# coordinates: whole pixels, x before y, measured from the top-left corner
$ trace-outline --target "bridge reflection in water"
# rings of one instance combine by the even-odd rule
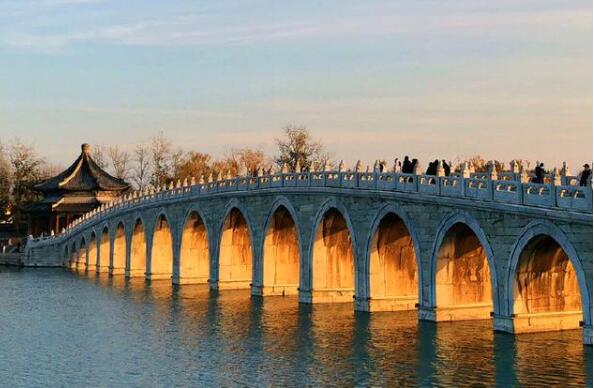
[[[96,309],[106,315],[88,317],[85,325],[74,328],[74,337],[89,329],[92,337],[105,336],[110,343],[108,330],[117,330],[112,336],[129,347],[109,355],[116,360],[98,360],[107,354],[101,351],[86,357],[86,361],[100,364],[94,373],[100,375],[127,353],[137,363],[117,365],[111,372],[124,376],[122,382],[133,384],[177,383],[184,384],[203,382],[223,384],[274,385],[310,384],[315,385],[430,385],[455,386],[476,384],[500,386],[542,384],[587,385],[591,379],[591,347],[582,347],[579,331],[540,333],[517,337],[493,332],[488,321],[464,321],[437,325],[418,320],[414,311],[368,314],[355,312],[345,304],[320,305],[298,304],[296,297],[250,298],[247,290],[211,290],[205,285],[176,286],[162,280],[145,283],[144,279],[131,279],[94,275],[76,282],[73,287],[85,289],[95,281],[96,305],[89,303],[73,308],[72,314],[81,316]],[[108,324],[96,324],[102,320]]]

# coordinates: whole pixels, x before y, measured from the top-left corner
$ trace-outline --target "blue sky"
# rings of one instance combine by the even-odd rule
[[[540,159],[552,165],[567,159],[574,168],[592,156],[592,1],[505,0],[491,1],[230,1],[0,0],[0,139],[7,140],[15,136],[32,143],[53,162],[68,163],[77,155],[79,143],[118,144],[127,149],[163,130],[179,146],[220,155],[229,147],[256,146],[270,150],[285,123],[306,124],[328,147],[337,159],[370,161],[408,154],[425,159],[467,157],[478,153],[489,159]]]

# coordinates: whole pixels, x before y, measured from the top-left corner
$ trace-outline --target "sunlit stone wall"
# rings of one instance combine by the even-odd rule
[[[299,244],[296,227],[291,215],[284,207],[280,207],[274,214],[266,233],[263,257],[264,266],[263,291],[263,295],[295,295],[298,293],[299,281],[299,268],[300,260],[299,249]]]
[[[391,212],[382,219],[373,238],[370,259],[370,268],[369,277],[371,302],[370,311],[389,311],[409,309],[413,309],[418,300],[418,280],[417,263],[412,238],[403,221]]]
[[[99,249],[99,259],[97,262],[97,272],[109,272],[109,266],[111,250],[111,245],[109,231],[106,227],[102,232],[101,237]]]
[[[453,226],[447,233],[441,244],[438,255],[435,281],[437,307],[440,308],[437,320],[476,319],[488,319],[492,310],[492,300],[489,268],[484,248],[472,230],[461,222]],[[452,307],[465,307],[461,309]]]
[[[94,271],[96,268],[97,256],[97,241],[95,233],[92,233],[89,242],[88,252],[88,256],[87,269],[90,271]]]
[[[126,241],[125,232],[123,224],[119,224],[117,228],[113,245],[113,250],[112,265],[110,269],[110,273],[114,275],[119,274],[125,274],[126,258]]]
[[[145,276],[146,268],[146,261],[147,257],[146,255],[147,245],[144,226],[139,218],[134,227],[131,238],[131,249],[129,261],[129,265],[127,269],[127,275],[130,277]]]
[[[152,280],[161,279],[170,279],[173,271],[173,239],[168,220],[165,216],[161,215],[158,220],[153,234],[150,267],[150,273],[146,276]]]
[[[252,247],[247,223],[244,217],[238,209],[233,209],[228,215],[224,222],[222,235],[220,243],[219,264],[219,288],[232,289],[250,288],[252,276]]]
[[[514,312],[520,319],[516,320],[515,325],[516,332],[540,330],[538,331],[578,328],[582,313],[582,304],[579,286],[576,273],[567,255],[556,241],[546,236],[538,236],[525,248],[521,256],[515,278],[514,297]]]
[[[198,214],[194,212],[190,216],[186,222],[183,229],[181,246],[179,272],[179,276],[175,283],[181,284],[200,283],[207,283],[209,275],[209,247],[206,226]]]
[[[331,209],[325,215],[317,230],[313,250],[313,302],[325,302],[352,301],[354,290],[354,257],[352,243],[348,226],[343,216],[336,209]]]

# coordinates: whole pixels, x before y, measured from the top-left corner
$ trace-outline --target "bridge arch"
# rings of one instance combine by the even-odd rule
[[[171,279],[173,268],[174,242],[174,236],[173,225],[170,221],[170,218],[164,210],[160,210],[156,216],[152,233],[151,244],[150,259],[147,265],[147,278],[154,280],[159,279]]]
[[[64,244],[62,256],[63,258],[63,264],[67,269],[70,265],[70,255],[69,244]]]
[[[445,217],[439,226],[433,246],[430,267],[430,298],[429,305],[435,309],[435,321],[446,320],[489,319],[492,312],[499,314],[500,310],[498,294],[498,282],[494,254],[490,244],[481,226],[477,220],[466,212],[458,211]]]
[[[127,264],[126,276],[130,277],[146,276],[147,264],[147,238],[145,228],[146,224],[141,216],[137,216],[134,222],[131,233],[129,262]]]
[[[174,281],[178,284],[193,284],[208,283],[209,277],[211,272],[210,263],[210,233],[202,211],[197,207],[193,205],[186,213],[179,228],[180,232],[179,241],[179,260],[174,265]]]
[[[580,319],[587,326],[592,327],[592,317],[591,294],[588,288],[587,279],[580,257],[568,238],[560,228],[548,221],[539,220],[531,222],[523,229],[512,250],[506,285],[506,303],[507,311],[514,321],[514,333],[556,330],[578,329]]]
[[[92,230],[90,234],[89,241],[87,260],[87,269],[92,270],[96,268],[98,250],[97,249],[97,239],[96,234],[94,230]]]
[[[416,304],[421,302],[422,276],[419,243],[417,232],[413,222],[404,210],[391,204],[385,204],[377,213],[370,229],[365,250],[365,265],[363,293],[363,300],[370,303],[361,309],[371,311],[390,311],[414,309]]]
[[[69,267],[75,270],[78,264],[78,251],[76,243],[74,240],[71,244],[70,254],[68,262],[69,263]]]
[[[356,238],[349,214],[344,205],[332,197],[321,205],[315,217],[309,246],[308,271],[311,288],[311,303],[351,302],[358,286],[356,258]]]
[[[79,251],[77,255],[77,267],[80,269],[86,269],[87,262],[88,258],[88,253],[86,240],[84,236],[81,236],[81,238],[79,244]]]
[[[109,270],[111,249],[110,238],[110,233],[108,225],[104,224],[101,230],[99,244],[99,249],[97,265],[97,272],[108,272]]]
[[[112,260],[110,267],[110,274],[114,275],[123,274],[125,273],[126,261],[126,252],[127,246],[125,225],[123,221],[119,220],[116,224],[115,231],[114,231],[112,247],[113,247]]]
[[[299,290],[301,267],[301,233],[296,212],[289,200],[283,196],[278,196],[273,203],[264,224],[261,252],[261,265],[257,266],[262,280],[262,295],[297,295]]]
[[[253,277],[253,261],[254,253],[253,245],[254,237],[253,230],[245,208],[241,204],[237,199],[232,199],[226,206],[223,219],[219,229],[217,273],[218,274],[217,281],[219,289],[241,289],[250,288]]]

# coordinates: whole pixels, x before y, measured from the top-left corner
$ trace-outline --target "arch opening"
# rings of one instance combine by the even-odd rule
[[[375,232],[371,243],[369,275],[370,299],[369,311],[393,311],[415,309],[415,305],[418,301],[418,279],[417,260],[412,237],[403,220],[394,213],[389,213],[381,219]]]
[[[67,244],[64,248],[63,259],[63,263],[65,268],[70,268],[71,266],[71,258],[69,248]]]
[[[77,268],[78,262],[78,258],[79,252],[76,246],[76,243],[73,242],[71,247],[69,261],[69,266],[70,268],[75,270]]]
[[[485,250],[478,237],[470,227],[463,223],[456,223],[448,231],[442,241],[437,255],[435,277],[435,290],[436,320],[440,321],[489,319],[493,308],[491,278],[488,260]]]
[[[582,316],[582,300],[576,272],[567,254],[555,239],[546,235],[539,235],[530,240],[523,249],[519,259],[514,278],[514,298],[513,302],[514,324],[514,332],[518,333],[548,331],[579,329]]]
[[[289,211],[283,206],[279,206],[275,211],[271,218],[269,225],[266,231],[263,254],[263,284],[262,295],[297,295],[298,293],[300,270],[300,252],[298,235],[295,223]]]
[[[97,242],[95,233],[92,233],[89,242],[88,252],[87,263],[87,270],[92,271],[96,269],[97,255]]]
[[[146,277],[153,280],[158,279],[170,279],[172,274],[173,266],[173,241],[171,229],[167,219],[165,215],[160,215],[155,226],[152,243],[150,273]]]
[[[353,245],[349,229],[346,221],[342,214],[335,208],[331,208],[324,215],[316,230],[313,248],[312,273],[312,303],[326,303],[353,302],[355,282],[355,271]]]
[[[146,253],[147,249],[145,231],[142,221],[138,219],[135,224],[134,229],[132,233],[131,240],[130,263],[126,273],[128,277],[134,277],[145,276],[146,272]]]
[[[121,222],[117,227],[114,239],[113,247],[112,264],[110,268],[110,274],[114,275],[125,274],[126,256],[126,239],[124,226]]]
[[[109,272],[110,258],[110,252],[111,248],[110,244],[109,231],[107,227],[105,227],[102,232],[101,237],[99,248],[99,259],[97,263],[97,272]]]
[[[192,212],[185,222],[183,230],[180,251],[179,273],[175,283],[180,284],[195,284],[208,283],[209,275],[209,265],[210,261],[208,235],[206,226],[201,217],[196,212]]]
[[[249,228],[246,220],[242,213],[237,208],[233,208],[229,213],[224,221],[220,243],[219,260],[219,268],[218,287],[221,289],[241,289],[250,288],[252,277],[252,247]]]
[[[76,259],[77,261],[76,265],[78,270],[86,270],[87,258],[87,251],[85,239],[83,238],[81,241],[79,249],[77,253]]]

